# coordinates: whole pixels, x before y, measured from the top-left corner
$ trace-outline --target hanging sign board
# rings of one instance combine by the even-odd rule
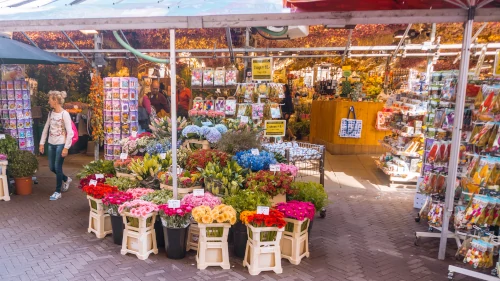
[[[284,120],[266,120],[265,123],[265,136],[268,137],[278,137],[285,136],[286,130],[286,121]]]
[[[344,77],[348,77],[351,76],[351,67],[350,65],[348,66],[342,66],[343,75]]]
[[[495,61],[493,69],[493,76],[500,76],[500,49],[497,49],[495,53]]]
[[[256,58],[252,59],[252,80],[259,81],[272,81],[273,79],[273,63],[272,58],[268,57],[264,58]]]

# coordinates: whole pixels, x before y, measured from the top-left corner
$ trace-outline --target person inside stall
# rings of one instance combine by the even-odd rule
[[[179,79],[178,85],[177,96],[177,116],[185,117],[187,118],[192,95],[190,89],[186,87],[186,83],[184,79]]]
[[[148,96],[144,94],[144,88],[142,88],[139,94],[138,101],[138,116],[139,126],[140,128],[139,133],[143,133],[144,132],[149,131],[150,117],[152,113],[152,110],[151,103]]]
[[[293,133],[289,125],[289,121],[292,114],[294,114],[294,106],[292,98],[292,94],[290,90],[290,88],[288,84],[284,84],[284,89],[285,97],[281,102],[282,105],[281,108],[283,119],[286,120],[286,125],[287,129],[286,132],[290,140],[295,140],[296,138]]]
[[[153,81],[151,87],[151,91],[148,95],[152,107],[154,107],[158,117],[164,117],[168,115],[168,103],[166,97],[162,94],[160,92],[160,85],[159,83],[157,80]]]

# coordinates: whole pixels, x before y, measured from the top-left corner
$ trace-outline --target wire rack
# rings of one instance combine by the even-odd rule
[[[298,155],[290,152],[296,148],[289,148],[285,149],[285,157],[288,163],[288,164],[292,164],[299,168],[299,171],[296,178],[300,179],[301,178],[319,175],[320,182],[324,187],[324,172],[325,152],[325,148],[323,145],[319,145],[300,142],[296,142],[299,148],[303,148],[315,150],[319,153],[320,157],[316,159],[312,159],[305,155]]]

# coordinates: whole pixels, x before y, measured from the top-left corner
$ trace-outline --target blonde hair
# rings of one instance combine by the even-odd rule
[[[64,91],[49,91],[49,93],[48,94],[50,99],[54,99],[59,103],[57,104],[63,105],[66,97],[67,97],[67,93]]]

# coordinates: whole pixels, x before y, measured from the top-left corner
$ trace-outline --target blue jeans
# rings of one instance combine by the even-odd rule
[[[65,158],[61,156],[62,152],[64,148],[64,144],[56,145],[48,144],[48,151],[49,167],[52,172],[56,174],[56,192],[57,192],[61,193],[62,181],[67,182],[68,178],[63,172],[62,168],[64,161]]]

